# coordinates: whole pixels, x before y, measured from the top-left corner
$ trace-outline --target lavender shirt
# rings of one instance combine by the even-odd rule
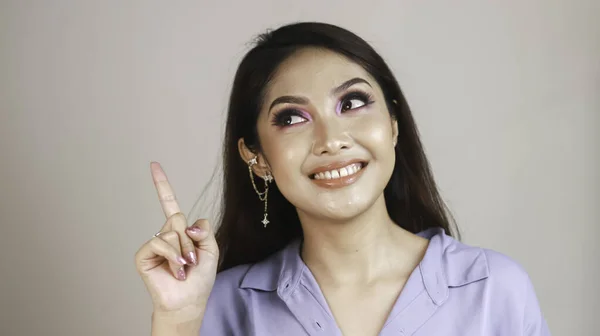
[[[547,325],[543,317],[531,282],[527,274],[516,262],[501,254],[490,250],[467,246],[448,236],[440,229],[430,229],[418,234],[431,240],[424,258],[411,274],[379,335],[384,336],[420,335],[425,336],[486,336],[550,335]],[[238,266],[218,274],[202,325],[201,336],[243,335],[278,336],[330,335],[342,336],[314,277],[299,255],[299,240],[264,261],[251,265]]]

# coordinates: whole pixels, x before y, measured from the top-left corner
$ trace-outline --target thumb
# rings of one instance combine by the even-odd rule
[[[218,260],[219,251],[217,243],[215,238],[214,231],[208,220],[204,219],[199,219],[191,226],[186,229],[186,232],[195,244],[196,248],[214,255]]]

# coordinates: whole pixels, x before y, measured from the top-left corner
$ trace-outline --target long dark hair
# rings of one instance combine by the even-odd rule
[[[397,145],[395,149],[396,161],[393,173],[384,191],[387,210],[392,220],[405,229],[414,233],[433,227],[443,228],[447,234],[458,236],[458,230],[439,194],[421,143],[418,132],[409,107],[393,74],[381,56],[364,40],[351,32],[336,26],[323,23],[305,22],[287,25],[259,36],[253,48],[245,55],[236,73],[230,98],[224,142],[223,166],[224,172],[224,184],[218,231],[216,236],[220,251],[220,271],[242,264],[258,262],[282,248],[294,239],[302,237],[301,226],[295,207],[286,200],[274,183],[270,187],[268,198],[270,224],[265,229],[261,223],[264,206],[255,193],[250,180],[247,163],[241,159],[238,149],[238,140],[244,137],[245,144],[257,153],[261,151],[261,145],[257,133],[257,121],[267,86],[279,65],[296,51],[302,48],[311,47],[326,49],[342,55],[364,68],[377,82],[383,92],[389,112],[398,123],[399,132]],[[261,185],[257,179],[257,186]]]

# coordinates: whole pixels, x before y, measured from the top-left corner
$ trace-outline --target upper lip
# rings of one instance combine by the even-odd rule
[[[358,159],[350,159],[348,160],[338,161],[317,167],[317,168],[313,169],[309,175],[312,176],[319,173],[328,171],[335,170],[345,167],[351,164],[358,163],[364,163],[368,162],[366,160]]]

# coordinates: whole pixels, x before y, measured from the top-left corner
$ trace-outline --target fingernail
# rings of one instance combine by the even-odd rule
[[[197,261],[195,252],[192,251],[188,253],[188,257],[190,262],[194,265],[198,264],[197,263]]]
[[[189,227],[187,230],[194,234],[199,234],[205,232],[205,230],[201,228],[197,227]]]
[[[178,256],[177,258],[177,262],[182,265],[186,265],[187,263],[187,262],[182,256]]]
[[[183,267],[181,267],[177,272],[177,276],[179,280],[184,280],[186,279],[186,275]]]

